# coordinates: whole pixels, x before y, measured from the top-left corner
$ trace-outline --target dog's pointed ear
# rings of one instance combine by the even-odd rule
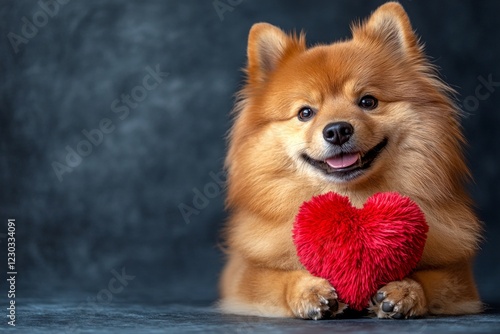
[[[389,2],[379,7],[363,24],[352,27],[354,40],[370,40],[374,42],[383,44],[385,46],[391,47],[393,51],[400,52],[404,52],[402,54],[419,56],[422,52],[418,39],[413,30],[409,19],[403,7],[398,2]]]
[[[267,23],[257,23],[252,26],[249,34],[247,51],[248,61],[247,71],[250,81],[260,82],[265,81],[269,74],[276,69],[279,64],[289,55],[301,50],[305,50],[305,39],[303,33],[299,36],[289,36],[279,28]]]

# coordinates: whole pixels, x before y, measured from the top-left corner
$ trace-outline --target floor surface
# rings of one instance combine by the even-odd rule
[[[18,300],[16,304],[16,327],[11,329],[17,333],[315,333],[385,333],[500,333],[500,312],[496,309],[491,309],[480,315],[452,317],[435,317],[407,320],[381,320],[364,317],[358,318],[313,321],[309,320],[249,317],[219,314],[210,306],[203,306],[172,304],[155,304],[115,302],[104,304],[87,302],[83,304],[72,302],[42,302],[38,300]],[[4,324],[0,325],[0,332],[10,328],[4,316]]]

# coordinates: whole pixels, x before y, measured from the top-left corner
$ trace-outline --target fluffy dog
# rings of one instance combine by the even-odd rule
[[[227,156],[228,186],[227,205],[230,215],[226,231],[228,260],[221,278],[221,308],[226,312],[253,315],[317,319],[338,314],[346,306],[337,300],[335,289],[324,279],[312,276],[299,262],[291,235],[294,219],[301,204],[316,195],[331,191],[348,196],[353,204],[360,208],[368,197],[378,192],[396,191],[416,201],[424,212],[430,228],[423,256],[416,270],[404,280],[392,282],[381,288],[367,307],[379,318],[405,318],[430,314],[468,314],[482,311],[471,268],[480,237],[481,227],[471,208],[471,201],[464,187],[470,176],[461,150],[464,142],[459,123],[460,112],[452,100],[453,90],[441,81],[424,54],[404,9],[397,3],[391,2],[380,7],[364,23],[353,26],[351,40],[307,48],[304,35],[288,35],[278,28],[266,23],[255,24],[249,33],[247,79],[235,108],[235,121],[229,136],[229,148]]]

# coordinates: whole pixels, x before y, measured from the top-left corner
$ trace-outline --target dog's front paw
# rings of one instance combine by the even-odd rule
[[[417,282],[411,279],[403,279],[405,280],[391,282],[382,288],[372,297],[371,302],[370,311],[380,318],[404,319],[422,316],[427,313],[426,299],[421,285]]]
[[[287,293],[287,301],[294,315],[300,318],[317,320],[322,318],[334,316],[337,314],[342,313],[346,306],[346,305],[338,301],[336,291],[327,280],[319,278],[310,275],[306,275],[299,278],[298,280]]]

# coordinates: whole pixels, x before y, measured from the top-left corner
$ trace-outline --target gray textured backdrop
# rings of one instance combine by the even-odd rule
[[[0,2],[0,219],[0,263],[5,261],[7,218],[15,218],[17,223],[18,295],[67,296],[104,302],[110,298],[154,298],[161,301],[179,300],[202,301],[216,299],[218,274],[222,264],[222,256],[217,246],[219,232],[225,218],[222,189],[212,178],[221,171],[225,150],[224,136],[230,125],[229,113],[235,92],[242,83],[240,68],[244,66],[247,33],[252,23],[265,20],[288,30],[305,29],[309,43],[328,42],[349,36],[349,25],[352,20],[365,17],[384,1],[220,1],[215,3],[230,4],[223,13],[217,13],[213,1],[62,1],[4,1]],[[477,261],[476,270],[480,290],[486,302],[500,302],[499,227],[499,135],[500,114],[496,103],[500,98],[499,86],[484,87],[483,80],[500,81],[498,16],[500,1],[427,1],[403,1],[414,26],[446,80],[456,88],[469,115],[462,122],[470,144],[467,154],[476,182],[470,188],[486,230],[486,240]],[[134,279],[123,280],[124,289],[110,291],[109,283],[122,269]],[[178,209],[198,206],[186,222]],[[209,193],[207,198],[197,195],[199,191]],[[82,156],[78,159],[71,150],[79,151]],[[157,69],[164,74],[150,75]]]

